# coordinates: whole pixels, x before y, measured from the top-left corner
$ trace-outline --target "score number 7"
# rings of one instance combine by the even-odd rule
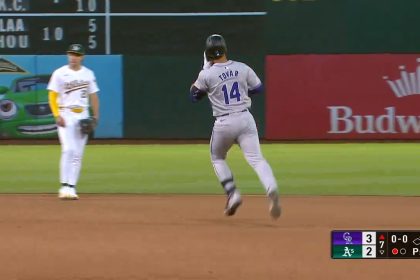
[[[385,243],[385,241],[383,240],[379,240],[380,246],[380,248],[383,248]]]

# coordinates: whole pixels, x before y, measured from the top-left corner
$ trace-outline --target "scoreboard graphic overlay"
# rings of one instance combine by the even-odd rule
[[[420,231],[407,230],[405,231],[391,231],[353,230],[349,231],[341,230],[336,230],[331,232],[331,255],[332,259],[420,259]]]

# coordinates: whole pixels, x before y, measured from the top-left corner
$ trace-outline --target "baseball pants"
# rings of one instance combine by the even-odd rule
[[[88,116],[88,112],[76,113],[73,112],[69,109],[60,110],[60,114],[64,119],[65,123],[65,127],[58,127],[58,134],[61,145],[60,174],[60,182],[76,186],[78,181],[79,177],[84,149],[87,142],[87,136],[81,133],[79,124],[79,120]]]
[[[210,143],[211,155],[211,159],[216,175],[227,193],[235,186],[232,173],[226,161],[227,153],[234,143],[238,144],[250,166],[254,169],[258,176],[267,193],[273,191],[277,191],[277,183],[270,166],[263,156],[261,152],[257,129],[255,121],[252,114],[248,111],[231,114],[216,118],[214,125]]]

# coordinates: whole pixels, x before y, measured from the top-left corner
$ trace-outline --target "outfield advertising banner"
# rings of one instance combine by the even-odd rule
[[[266,82],[267,88],[266,111],[266,138],[271,140],[280,139],[358,139],[362,140],[377,139],[420,139],[420,55],[371,54],[373,55],[274,55],[266,57]]]
[[[57,138],[57,132],[55,122],[48,104],[48,92],[46,88],[51,75],[55,69],[67,64],[67,55],[20,55],[18,56],[0,56],[0,138]],[[123,138],[123,102],[122,79],[122,55],[95,55],[93,56],[86,56],[84,64],[95,72],[98,85],[100,89],[100,122],[95,131],[95,138]]]

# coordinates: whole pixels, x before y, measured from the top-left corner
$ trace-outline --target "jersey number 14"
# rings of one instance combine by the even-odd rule
[[[230,104],[230,100],[232,99],[236,99],[236,101],[240,101],[240,97],[241,97],[239,90],[238,82],[234,82],[229,92],[228,89],[226,85],[227,84],[223,85],[222,90],[224,94],[225,105],[226,104]]]

